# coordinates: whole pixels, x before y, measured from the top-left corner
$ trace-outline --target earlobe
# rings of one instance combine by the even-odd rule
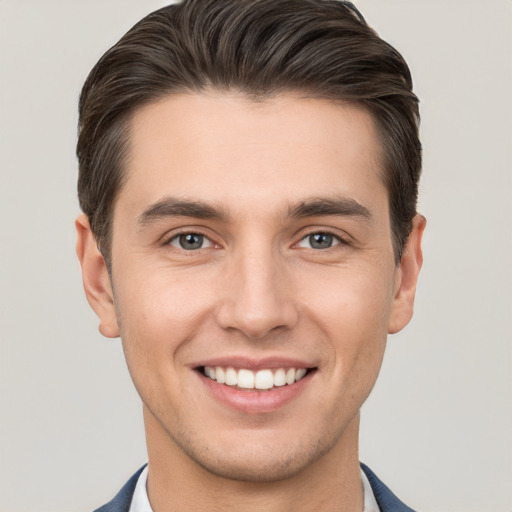
[[[104,259],[97,247],[88,219],[86,215],[80,215],[75,222],[77,237],[76,251],[81,265],[83,284],[85,292],[88,302],[99,318],[99,329],[102,334],[107,337],[114,338],[119,336],[119,328],[116,315],[113,293],[110,280]]]
[[[421,248],[422,237],[426,224],[426,219],[422,215],[418,214],[414,217],[412,229],[407,241],[398,270],[397,280],[388,329],[388,334],[393,334],[398,332],[406,326],[412,318],[414,301],[418,276],[423,262],[422,247]]]

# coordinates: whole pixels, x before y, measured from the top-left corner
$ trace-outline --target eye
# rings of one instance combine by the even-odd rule
[[[301,240],[298,245],[299,247],[317,249],[327,249],[340,244],[342,241],[340,238],[332,234],[323,232],[316,232],[308,235]]]
[[[183,233],[173,237],[169,240],[168,244],[174,247],[188,251],[192,251],[206,248],[214,246],[213,242],[203,235],[198,233]]]

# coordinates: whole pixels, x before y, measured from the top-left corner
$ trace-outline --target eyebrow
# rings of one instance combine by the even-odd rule
[[[225,208],[201,201],[167,197],[147,207],[137,218],[137,224],[141,227],[146,227],[160,220],[171,217],[188,217],[200,219],[218,220],[225,222],[231,217]],[[290,205],[284,217],[291,218],[304,218],[318,216],[338,216],[361,217],[372,221],[372,215],[367,208],[352,198],[341,197],[327,198],[315,197]]]
[[[351,198],[343,197],[336,197],[332,198],[312,198],[301,202],[295,205],[291,205],[288,211],[288,217],[295,218],[304,218],[316,216],[338,216],[361,217],[370,221],[372,220],[372,215],[368,208]]]
[[[169,197],[161,200],[151,205],[142,212],[138,217],[137,224],[142,227],[146,227],[155,222],[166,218],[179,216],[196,218],[201,219],[209,219],[225,221],[228,217],[227,213],[224,209],[201,201],[191,200],[186,200]]]

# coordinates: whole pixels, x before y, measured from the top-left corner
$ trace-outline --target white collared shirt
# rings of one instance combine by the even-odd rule
[[[146,466],[141,473],[138,479],[130,507],[129,512],[153,512],[148,498],[147,491],[147,485],[148,466]]]
[[[146,466],[140,475],[137,482],[129,512],[153,512],[149,502],[146,485],[147,485],[148,466]],[[364,490],[364,508],[363,512],[380,512],[379,508],[374,495],[370,484],[364,472],[361,469],[361,478]]]

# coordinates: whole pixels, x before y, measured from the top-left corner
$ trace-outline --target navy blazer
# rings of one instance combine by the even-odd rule
[[[377,502],[380,508],[381,512],[415,512],[399,500],[377,477],[365,464],[360,465],[366,475],[370,483]],[[135,473],[114,498],[115,499],[93,512],[129,512],[130,505],[137,481],[141,473],[145,466],[143,466]]]

